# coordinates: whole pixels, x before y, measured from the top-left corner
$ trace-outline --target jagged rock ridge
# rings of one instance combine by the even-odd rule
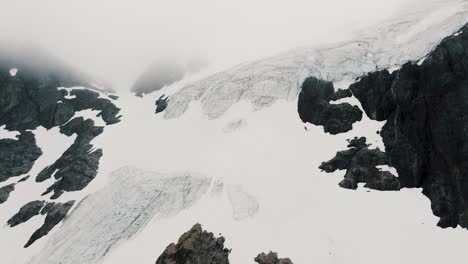
[[[319,168],[329,173],[338,170],[347,170],[343,180],[339,184],[341,187],[349,189],[357,189],[359,183],[365,183],[364,187],[380,190],[400,190],[400,185],[397,177],[388,171],[381,171],[376,167],[380,165],[388,165],[387,157],[384,152],[380,151],[378,148],[370,150],[365,137],[351,139],[348,146],[350,149],[338,152],[336,156],[332,160],[322,163]]]
[[[182,235],[176,244],[172,243],[165,249],[161,256],[157,259],[156,264],[170,264],[174,263],[181,264],[228,264],[229,262],[228,257],[230,250],[224,247],[224,237],[220,237],[216,238],[213,234],[202,230],[201,224],[196,224],[187,232]]]

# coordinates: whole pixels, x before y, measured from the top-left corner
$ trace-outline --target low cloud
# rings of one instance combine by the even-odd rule
[[[351,32],[389,17],[409,3],[420,0],[307,0],[274,1],[260,0],[238,0],[234,1],[212,0],[187,1],[177,0],[127,1],[103,0],[98,1],[90,0],[72,1],[50,0],[33,1],[15,0],[0,3],[0,39],[17,40],[25,42],[36,42],[81,70],[104,78],[127,90],[144,71],[150,65],[156,62],[162,57],[172,57],[187,64],[194,56],[218,65],[230,65],[248,60],[271,55],[277,52],[304,45],[314,45],[341,40],[350,36]]]

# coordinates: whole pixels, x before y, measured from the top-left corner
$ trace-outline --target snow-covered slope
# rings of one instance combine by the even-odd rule
[[[348,132],[337,135],[326,134],[321,127],[302,123],[297,114],[297,97],[303,80],[310,75],[334,82],[336,88],[346,88],[357,77],[376,68],[397,68],[407,60],[420,60],[443,38],[454,33],[468,21],[467,4],[463,1],[441,1],[429,3],[379,26],[362,32],[353,40],[330,47],[301,48],[259,61],[240,65],[184,86],[180,82],[141,98],[123,93],[113,102],[121,109],[122,121],[106,128],[104,133],[92,139],[93,149],[103,149],[97,177],[82,191],[64,193],[59,201],[76,200],[75,207],[63,222],[27,249],[22,248],[28,237],[44,222],[42,215],[14,228],[6,226],[0,229],[0,248],[6,249],[2,256],[5,263],[153,263],[166,247],[197,222],[202,223],[205,229],[225,236],[227,247],[232,248],[229,259],[233,263],[251,263],[258,253],[274,250],[298,263],[439,263],[449,260],[458,264],[468,258],[464,245],[468,243],[468,232],[460,229],[442,230],[435,226],[438,220],[431,212],[429,201],[416,189],[404,189],[399,192],[378,192],[364,188],[353,191],[342,189],[337,186],[344,173],[325,174],[318,169],[320,163],[333,157],[337,150],[345,149],[349,138],[365,135],[373,147],[384,148],[379,134],[384,123],[371,120],[365,116]],[[62,134],[52,135],[57,128],[47,131],[37,128],[37,143],[51,160],[36,162],[30,174],[36,174],[59,157],[72,142]],[[37,198],[48,183],[28,182],[17,189],[5,204],[0,205],[0,220],[4,222],[26,202]],[[155,115],[154,101],[162,94],[170,94],[169,103],[164,113]],[[94,111],[75,113],[102,123]],[[342,100],[361,106],[355,97]],[[7,138],[12,134],[0,130]],[[55,136],[49,139],[41,134]]]
[[[337,82],[353,80],[367,72],[373,71],[378,68],[395,68],[410,60],[417,60],[424,57],[438,42],[449,34],[453,33],[466,23],[468,15],[468,3],[464,1],[450,0],[446,1],[429,1],[423,6],[419,6],[407,13],[378,26],[370,28],[358,34],[355,39],[330,46],[318,48],[300,48],[263,60],[242,64],[184,87],[171,96],[171,101],[165,113],[165,118],[176,118],[186,112],[191,101],[201,101],[203,112],[210,118],[217,118],[227,111],[232,105],[242,100],[250,101],[256,109],[271,105],[277,99],[295,100],[303,80],[308,76],[312,76],[329,81]]]

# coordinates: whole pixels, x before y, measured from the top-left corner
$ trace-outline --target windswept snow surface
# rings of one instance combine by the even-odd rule
[[[416,11],[362,33],[357,39],[326,48],[302,48],[257,62],[243,64],[181,88],[179,83],[142,98],[122,93],[116,103],[122,110],[122,122],[106,127],[106,132],[94,139],[92,144],[104,150],[97,178],[76,198],[89,194],[53,232],[26,250],[18,251],[33,230],[39,226],[42,219],[36,218],[14,229],[4,228],[0,230],[0,248],[6,249],[7,263],[24,263],[27,258],[34,264],[57,263],[102,263],[106,264],[153,263],[169,243],[176,241],[182,233],[198,222],[207,230],[225,235],[227,247],[231,248],[230,261],[235,264],[251,263],[258,253],[272,250],[290,258],[296,263],[370,263],[388,264],[401,263],[465,263],[468,258],[468,232],[460,229],[441,229],[436,226],[438,219],[432,215],[429,200],[416,189],[404,189],[398,192],[381,192],[360,188],[356,192],[339,188],[344,172],[325,174],[318,170],[320,163],[333,157],[337,151],[346,149],[346,139],[365,135],[373,147],[384,148],[378,133],[384,123],[370,120],[364,116],[362,121],[355,123],[352,131],[338,135],[324,134],[323,128],[301,123],[297,113],[297,94],[304,78],[311,75],[335,82],[337,88],[345,88],[356,77],[375,68],[397,68],[408,60],[420,60],[444,37],[454,33],[468,20],[467,7],[464,1],[449,0],[431,3],[418,7]],[[154,100],[164,93],[171,95],[167,112],[154,115]],[[3,222],[24,203],[15,201],[15,208],[1,214]],[[225,129],[240,120],[242,124],[226,133]],[[193,191],[191,199],[183,200],[187,191]],[[21,193],[15,191],[10,199],[18,199]],[[180,176],[180,171],[190,171],[190,176]],[[345,98],[347,102],[358,103],[355,98]]]

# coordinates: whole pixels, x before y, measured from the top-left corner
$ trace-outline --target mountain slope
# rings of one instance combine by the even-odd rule
[[[123,93],[115,101],[99,93],[119,109],[120,122],[107,126],[104,114],[96,117],[96,106],[90,106],[87,112],[79,111],[72,116],[77,119],[80,114],[106,129],[98,136],[88,139],[93,149],[103,149],[96,176],[83,190],[63,193],[56,202],[76,201],[70,214],[48,234],[26,249],[22,248],[33,232],[41,226],[46,216],[38,215],[18,226],[0,228],[0,247],[8,249],[2,258],[9,263],[154,263],[167,247],[196,223],[201,223],[208,230],[226,238],[224,246],[232,250],[229,256],[230,263],[251,263],[260,252],[276,251],[297,263],[438,263],[449,260],[462,260],[468,257],[464,246],[468,241],[468,232],[460,228],[444,230],[435,226],[439,220],[431,212],[430,201],[420,194],[420,189],[402,189],[398,192],[377,192],[365,187],[352,191],[337,186],[346,174],[341,170],[329,175],[319,169],[321,164],[349,145],[348,139],[365,136],[370,149],[386,150],[387,144],[380,134],[386,124],[386,118],[379,118],[353,88],[351,97],[335,94],[329,87],[345,89],[352,83],[361,83],[366,72],[387,69],[397,74],[406,70],[400,67],[409,60],[423,64],[425,56],[437,46],[443,38],[453,35],[468,21],[465,2],[456,1],[434,2],[363,33],[355,39],[329,47],[299,49],[260,61],[240,65],[185,86],[181,81],[142,98]],[[305,79],[310,76],[328,83],[325,110],[347,103],[364,114],[359,118],[352,118],[351,126],[332,134],[324,132],[324,127],[302,122],[298,113],[298,97]],[[37,144],[44,153],[37,159],[29,173],[34,178],[47,166],[54,164],[79,136],[73,134],[61,124],[66,133],[56,126],[47,131],[40,126],[35,131]],[[34,200],[55,181],[48,180],[44,184],[28,181],[15,187],[7,201],[0,206],[0,220],[5,222],[26,203]],[[378,162],[375,172],[387,172],[400,179],[398,164]],[[167,106],[162,113],[155,114],[155,101],[163,94],[168,95]],[[365,150],[361,141],[354,141],[351,145]],[[71,91],[60,100],[73,100]],[[361,187],[366,180],[355,184]],[[377,112],[388,113],[379,108]]]

